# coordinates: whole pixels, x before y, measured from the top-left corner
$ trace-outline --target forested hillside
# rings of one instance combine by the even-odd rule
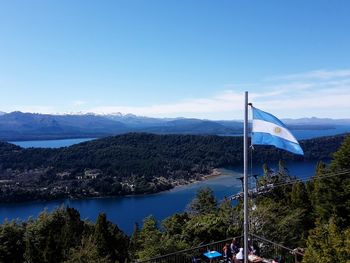
[[[59,263],[63,262],[68,263],[84,262],[88,263],[97,262],[103,263],[122,262],[126,262],[129,258],[128,250],[129,238],[114,224],[108,221],[105,214],[99,215],[95,224],[88,221],[81,220],[79,212],[72,208],[60,208],[50,213],[42,212],[36,220],[31,219],[25,222],[6,222],[0,226],[0,262],[13,263],[31,262],[34,263]]]
[[[198,191],[196,196],[188,206],[186,211],[172,215],[164,220],[159,225],[157,219],[152,216],[145,218],[141,227],[135,224],[134,233],[128,238],[117,226],[107,220],[106,215],[101,214],[95,224],[81,220],[78,212],[71,208],[60,208],[50,213],[44,212],[36,219],[30,219],[24,222],[6,222],[0,226],[0,262],[98,262],[109,263],[142,260],[207,243],[213,241],[241,235],[243,222],[241,201],[234,207],[229,200],[217,201],[209,188],[203,188]],[[272,175],[265,164],[265,174],[258,180],[258,185],[271,184],[280,185],[269,192],[254,199],[255,206],[250,215],[250,232],[291,248],[299,247],[306,252],[302,263],[327,262],[347,262],[350,256],[350,215],[349,211],[350,189],[350,137],[348,137],[336,153],[328,166],[320,162],[315,175],[308,183],[302,183],[289,174],[281,161],[278,172]],[[268,247],[261,247],[261,253],[268,250]],[[250,205],[254,204],[252,199]]]
[[[203,176],[211,174],[214,168],[236,165],[242,164],[242,137],[179,135],[159,135],[139,133],[131,133],[82,143],[68,147],[56,149],[49,149],[33,148],[25,149],[6,143],[0,143],[0,201],[4,202],[69,197],[79,198],[90,196],[115,195],[151,193],[169,189],[179,184],[183,184],[195,180],[200,180]],[[338,148],[344,136],[327,137],[302,141],[301,144],[305,152],[305,159],[314,159],[319,160],[330,158],[330,154]],[[260,163],[281,159],[286,160],[293,159],[302,161],[303,157],[289,154],[271,147],[255,147],[254,161]]]
[[[317,167],[315,175],[307,183],[300,182],[291,175],[281,161],[278,172],[271,174],[267,166],[263,177],[259,179],[258,186],[270,184],[276,185],[272,190],[249,201],[250,211],[250,233],[260,236],[293,249],[299,247],[305,254],[302,263],[335,262],[348,262],[350,257],[350,137],[347,137],[342,146],[338,149],[329,165],[320,162]],[[242,200],[234,207],[228,200],[218,203],[210,189],[203,189],[198,192],[196,198],[190,203],[187,212],[176,214],[162,221],[160,227],[154,217],[147,217],[140,228],[136,227],[129,244],[136,244],[137,249],[131,251],[137,259],[144,259],[166,254],[175,251],[208,243],[213,240],[221,240],[229,237],[242,235],[243,225],[243,207]],[[269,250],[269,247],[253,244],[257,247],[261,248],[261,252]],[[274,256],[283,256],[281,253]]]
[[[214,168],[237,165],[242,163],[243,146],[241,137],[181,135],[159,135],[140,133],[131,133],[82,143],[68,147],[56,149],[40,148],[33,148],[25,149],[6,143],[0,143],[0,202],[70,197],[79,198],[90,196],[135,194],[152,193],[169,189],[177,185],[199,180],[204,176],[211,174]],[[301,144],[305,152],[305,159],[321,160],[329,157],[339,146],[345,136],[332,136],[302,141]],[[302,161],[304,157],[289,154],[271,147],[260,147],[255,147],[254,161],[262,163],[266,161],[288,160],[292,159]]]

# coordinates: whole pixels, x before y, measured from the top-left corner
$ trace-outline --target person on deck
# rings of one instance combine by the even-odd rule
[[[239,251],[239,246],[235,238],[234,237],[230,245],[230,249],[232,254],[234,255],[238,253]]]
[[[226,243],[223,249],[223,257],[225,262],[228,263],[232,263],[232,259],[233,255],[231,252],[230,245],[229,243]]]
[[[236,255],[235,259],[235,263],[239,263],[243,262],[244,259],[243,248],[240,248],[238,253]]]

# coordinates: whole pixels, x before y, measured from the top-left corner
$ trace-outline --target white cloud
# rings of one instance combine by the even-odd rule
[[[250,90],[249,97],[251,102],[257,107],[272,112],[282,118],[292,118],[316,116],[321,117],[344,118],[350,118],[350,70],[345,69],[331,71],[323,70],[319,70],[296,74],[276,77],[253,84],[245,85],[224,85],[224,90],[208,98],[186,99],[167,104],[161,104],[145,106],[102,106],[89,109],[89,111],[100,113],[110,113],[114,112],[131,113],[139,115],[161,117],[173,117],[177,116],[206,118],[217,119],[242,119],[243,109],[244,88]]]
[[[132,113],[137,115],[154,116],[162,117],[175,116],[185,116],[187,117],[197,115],[201,115],[205,116],[206,113],[210,113],[231,112],[239,108],[238,104],[242,104],[243,94],[231,91],[227,91],[210,98],[201,98],[189,100],[185,100],[172,103],[168,104],[162,104],[139,107],[141,106],[106,106],[96,107],[88,110],[88,111],[99,113],[115,113],[113,112]]]
[[[87,102],[83,100],[75,100],[74,102],[73,100],[73,105],[79,107],[79,106],[83,106],[83,105],[87,104]]]

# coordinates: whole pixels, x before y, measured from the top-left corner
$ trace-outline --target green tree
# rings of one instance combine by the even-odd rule
[[[341,146],[333,155],[333,159],[331,165],[332,168],[338,170],[350,169],[350,136],[347,136],[344,140]]]
[[[106,215],[105,213],[100,213],[96,221],[94,234],[93,237],[94,243],[95,243],[98,254],[103,258],[107,258],[111,256],[110,239]]]
[[[196,196],[189,205],[189,209],[188,209],[191,214],[201,214],[216,213],[217,209],[217,202],[215,198],[211,189],[207,187],[208,188],[202,188],[197,191]]]
[[[190,219],[188,214],[186,212],[184,213],[177,213],[167,218],[162,221],[162,227],[163,227],[165,231],[164,230],[165,235],[170,236],[172,236],[181,235],[184,227]]]
[[[109,257],[108,256],[104,257],[100,257],[102,256],[98,253],[97,247],[92,237],[92,236],[88,237],[83,237],[80,246],[71,249],[70,254],[68,258],[64,263],[110,263],[111,261]]]
[[[305,245],[304,241],[308,235],[309,230],[314,227],[314,221],[315,219],[313,209],[310,198],[308,193],[307,188],[304,183],[300,182],[296,182],[298,183],[293,184],[291,192],[291,209],[295,209],[300,211],[300,220],[301,220],[299,225],[292,227],[297,227],[298,236],[301,242],[298,244],[301,246]]]
[[[135,256],[141,260],[146,259],[148,259],[157,256],[161,254],[162,248],[161,240],[162,234],[158,228],[157,222],[155,218],[153,216],[149,216],[144,219],[142,228],[140,232],[140,248]]]
[[[241,227],[240,223],[241,225],[240,214],[236,212],[236,211],[232,205],[231,201],[227,198],[224,198],[219,207],[217,216],[221,219],[226,226],[226,237],[231,237],[237,235],[239,235]]]
[[[45,211],[39,215],[38,219],[27,223],[24,236],[25,250],[24,256],[27,262],[61,262],[66,259],[71,248],[79,245],[84,228],[84,224],[80,219],[80,215],[75,209],[61,207],[50,213]]]
[[[208,243],[212,241],[219,240],[226,238],[226,233],[229,226],[225,224],[223,220],[214,213],[203,214],[197,215],[192,217],[190,221],[185,225],[184,234],[186,237],[188,243],[195,245],[202,243]]]
[[[132,258],[136,259],[135,257],[136,253],[140,246],[140,231],[138,223],[134,223],[134,227],[133,232],[130,239],[129,247],[129,251]]]
[[[161,223],[161,225],[164,230],[162,237],[163,249],[163,253],[169,253],[184,249],[190,246],[186,241],[186,235],[184,235],[184,228],[190,219],[188,214],[186,213],[177,213],[165,219]]]
[[[317,168],[317,172],[314,179],[314,187],[313,202],[315,209],[316,216],[320,218],[325,224],[329,220],[331,216],[336,215],[342,226],[346,226],[350,225],[350,170],[349,172],[350,164],[350,137],[347,137],[339,149],[334,153],[329,169],[325,168],[321,163]]]
[[[306,209],[310,208],[309,198],[305,187],[304,183],[299,182],[292,184],[291,198],[291,202],[292,206],[296,208],[298,207],[302,208],[306,208]]]
[[[286,206],[285,202],[279,202],[269,198],[264,198],[258,202],[256,207],[251,213],[251,229],[252,233],[262,236],[266,238],[275,242],[294,247],[300,245],[301,240],[302,236],[300,227],[302,226],[303,220],[303,210],[299,208],[295,209],[291,209],[290,207]]]
[[[5,223],[0,226],[0,262],[19,263],[24,261],[23,257],[24,249],[24,228],[22,224],[18,224],[14,221],[11,222],[5,221]]]
[[[109,238],[110,242],[111,256],[112,262],[124,262],[129,259],[129,254],[128,250],[130,241],[128,236],[123,233],[118,227],[118,226],[109,221],[107,221],[108,226]]]
[[[325,262],[323,263],[344,262],[350,262],[350,227],[343,231],[339,228],[334,217],[331,217],[328,223],[324,224],[319,221],[316,224],[316,228],[310,231],[310,234],[307,241],[307,249],[302,262],[304,263]]]

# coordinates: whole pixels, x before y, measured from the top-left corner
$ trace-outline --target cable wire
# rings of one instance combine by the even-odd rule
[[[292,184],[299,182],[304,182],[323,179],[333,177],[350,173],[350,169],[346,170],[345,170],[337,172],[329,172],[325,174],[316,176],[311,176],[298,179],[292,180],[288,182],[273,184],[274,185],[270,187],[273,188],[274,188]]]

